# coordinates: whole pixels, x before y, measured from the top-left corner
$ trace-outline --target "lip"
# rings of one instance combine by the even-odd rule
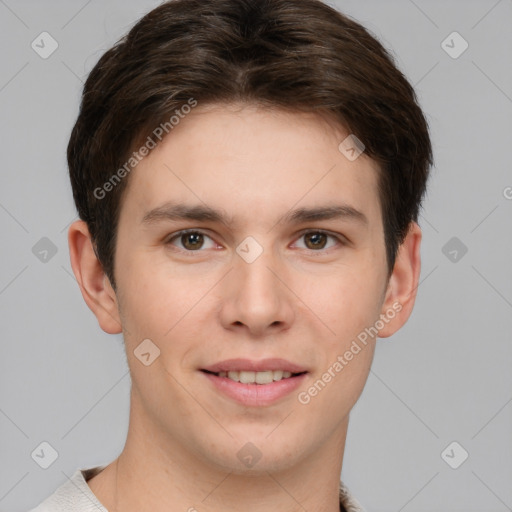
[[[244,406],[259,407],[270,405],[289,395],[299,387],[304,381],[309,373],[304,373],[267,384],[245,384],[231,380],[227,377],[220,377],[212,373],[208,373],[201,371],[200,373],[205,376],[215,388],[226,396]],[[266,369],[271,369],[267,365]]]
[[[235,358],[222,361],[201,369],[211,372],[218,373],[224,371],[253,371],[258,372],[270,370],[275,371],[281,370],[290,372],[291,373],[300,373],[309,371],[306,368],[281,358],[270,358],[259,360],[252,360],[241,358]]]

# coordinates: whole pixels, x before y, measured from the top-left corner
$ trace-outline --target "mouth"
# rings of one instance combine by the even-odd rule
[[[265,407],[290,398],[297,389],[304,383],[309,371],[298,365],[283,359],[268,359],[256,361],[245,359],[230,359],[200,370],[201,374],[205,376],[207,385],[216,395],[246,407]]]
[[[267,385],[287,379],[292,379],[307,373],[307,371],[297,372],[292,372],[284,370],[272,370],[256,371],[236,370],[215,372],[203,369],[202,372],[222,378],[226,378],[234,382],[245,384]]]

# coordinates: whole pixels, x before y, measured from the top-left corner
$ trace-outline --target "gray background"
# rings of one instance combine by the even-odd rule
[[[416,308],[408,324],[391,339],[378,341],[374,365],[362,397],[352,412],[342,478],[368,511],[512,511],[512,199],[512,67],[512,0],[437,1],[340,1],[333,4],[365,25],[394,53],[400,67],[415,86],[431,127],[436,161],[420,224],[423,229],[422,274]],[[111,462],[122,450],[127,430],[129,378],[121,337],[104,334],[82,299],[70,267],[67,244],[67,227],[75,217],[65,160],[65,146],[77,114],[82,81],[104,51],[143,14],[159,3],[155,1],[26,1],[0,0],[0,39],[3,59],[0,70],[1,150],[0,225],[2,236],[0,292],[2,355],[0,362],[0,511],[24,511],[40,502],[78,468]],[[48,59],[42,59],[30,46],[42,31],[48,31],[60,46]],[[45,440],[60,454],[48,469],[42,469],[30,455]],[[459,58],[452,58],[440,44],[455,30],[470,44]],[[447,39],[451,53],[461,50],[461,39]],[[460,464],[462,448],[470,455],[456,470],[445,463]],[[443,458],[440,454],[455,440],[459,444]]]

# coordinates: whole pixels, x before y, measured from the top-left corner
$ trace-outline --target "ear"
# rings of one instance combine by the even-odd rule
[[[420,277],[421,263],[420,248],[422,236],[421,227],[415,222],[410,223],[407,235],[402,244],[400,245],[394,267],[387,286],[385,297],[380,315],[388,319],[383,328],[379,330],[378,337],[384,338],[390,336],[400,329],[407,321],[413,309]]]
[[[68,241],[70,253],[71,265],[83,297],[88,306],[95,315],[101,328],[109,334],[119,334],[122,330],[116,295],[95,253],[87,225],[82,219],[72,223],[68,232]]]

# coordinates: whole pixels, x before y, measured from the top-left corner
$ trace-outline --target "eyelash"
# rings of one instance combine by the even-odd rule
[[[298,240],[311,233],[318,234],[322,234],[335,240],[341,247],[348,244],[339,236],[327,231],[320,229],[310,229],[308,230],[302,231],[297,239]],[[187,229],[175,233],[166,239],[165,245],[172,245],[173,240],[179,239],[183,235],[191,233],[203,235],[213,240],[206,232],[198,229]],[[181,252],[191,256],[195,255],[197,253],[204,252],[202,249],[192,250],[177,248]],[[337,247],[328,247],[330,248],[317,250],[305,248],[309,253],[324,253]]]

